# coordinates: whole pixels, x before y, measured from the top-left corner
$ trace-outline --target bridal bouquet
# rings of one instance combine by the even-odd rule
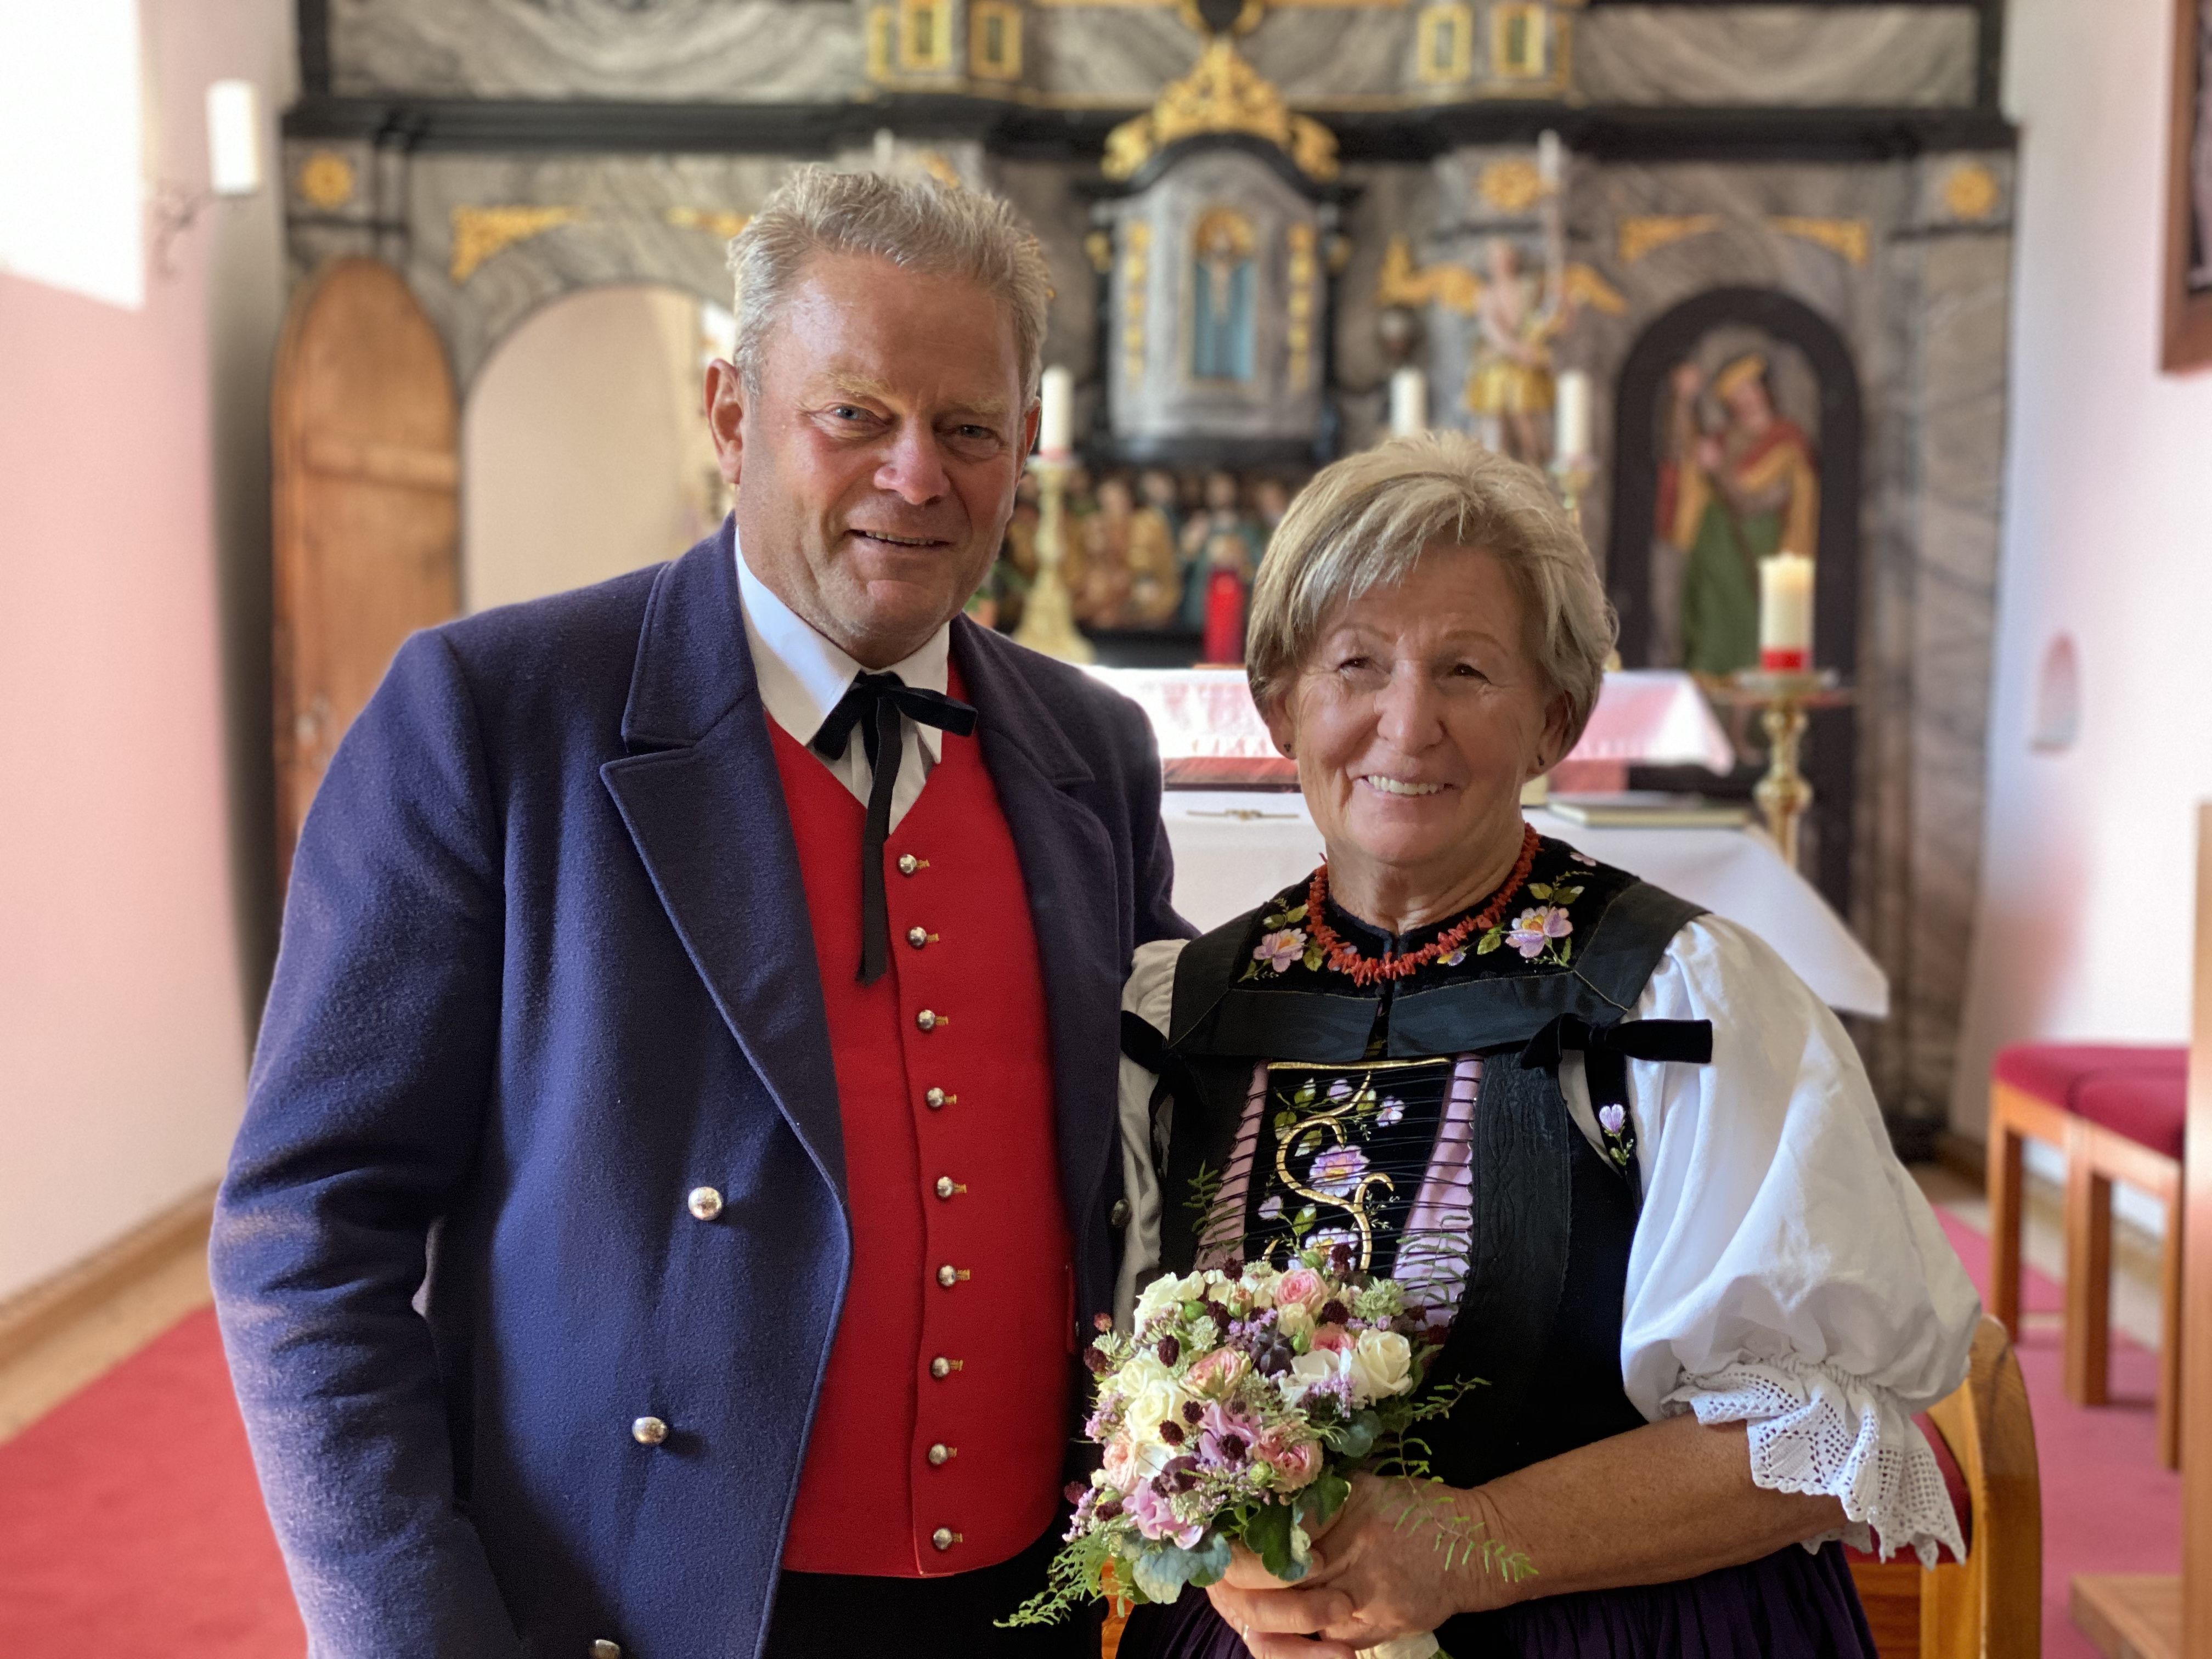
[[[1312,1536],[1345,1503],[1354,1472],[1426,1475],[1411,1426],[1448,1412],[1471,1382],[1414,1396],[1441,1346],[1443,1329],[1407,1307],[1397,1282],[1351,1270],[1348,1248],[1307,1248],[1282,1271],[1265,1262],[1156,1280],[1138,1300],[1131,1334],[1103,1329],[1085,1356],[1098,1389],[1085,1437],[1103,1448],[1103,1467],[1067,1492],[1076,1511],[1043,1590],[1006,1622],[1047,1623],[1094,1596],[1170,1603],[1186,1584],[1210,1585],[1228,1570],[1232,1541],[1245,1544],[1278,1580],[1294,1583],[1306,1573]],[[1432,1636],[1388,1644],[1388,1659],[1418,1659],[1437,1651]],[[1493,1559],[1486,1541],[1440,1537],[1438,1547]]]

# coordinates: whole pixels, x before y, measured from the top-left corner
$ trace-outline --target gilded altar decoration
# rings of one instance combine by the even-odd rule
[[[1544,77],[1549,68],[1548,16],[1545,6],[1525,0],[1515,0],[1510,3],[1494,3],[1491,12],[1492,71],[1499,79],[1524,80]]]
[[[1137,220],[1126,227],[1122,270],[1121,342],[1126,374],[1133,381],[1143,379],[1146,342],[1146,310],[1151,236],[1151,225]]]
[[[1423,8],[1417,23],[1417,73],[1423,82],[1432,84],[1449,84],[1466,82],[1471,76],[1474,26],[1472,8],[1462,0],[1444,0]]]
[[[506,205],[489,207],[456,206],[450,210],[453,238],[448,271],[455,283],[466,283],[486,261],[511,246],[584,217],[584,210],[572,206]]]
[[[1723,221],[1717,214],[1698,214],[1674,216],[1631,216],[1619,221],[1617,237],[1619,257],[1624,264],[1634,264],[1653,252],[1680,241],[1720,229]]]
[[[1109,179],[1130,179],[1158,151],[1184,138],[1209,134],[1242,134],[1258,137],[1281,149],[1304,175],[1321,181],[1335,178],[1339,171],[1334,134],[1318,122],[1291,112],[1278,89],[1257,73],[1225,37],[1209,40],[1190,74],[1168,85],[1151,111],[1119,125],[1109,133],[1103,171]]]
[[[725,240],[733,239],[743,231],[750,221],[750,216],[725,210],[672,207],[664,210],[663,216],[666,222],[676,228],[698,229],[713,234]]]
[[[1524,157],[1510,157],[1492,161],[1480,169],[1476,190],[1485,202],[1502,212],[1512,214],[1525,213],[1550,192],[1537,167]]]
[[[308,155],[298,172],[296,181],[301,196],[314,207],[326,210],[339,207],[352,198],[357,184],[355,167],[342,155],[329,149],[318,149]]]
[[[1396,306],[1416,309],[1435,303],[1464,317],[1473,315],[1482,289],[1482,279],[1465,265],[1446,262],[1416,268],[1407,236],[1392,237],[1386,247],[1378,278],[1375,301],[1379,308]]]
[[[1729,362],[1708,382],[1694,359],[1680,364],[1674,373],[1668,457],[1662,463],[1656,521],[1659,537],[1678,556],[1681,568],[1677,618],[1682,667],[1723,676],[1756,665],[1759,659],[1758,560],[1781,550],[1817,557],[1820,483],[1817,457],[1807,432],[1778,410],[1767,357],[1755,351]],[[1700,411],[1708,390],[1722,416],[1719,427],[1708,428]]]
[[[1975,222],[1988,218],[1996,207],[1999,193],[1998,183],[1990,170],[1980,162],[1969,161],[1954,167],[1947,176],[1942,191],[1945,207],[1955,218]]]
[[[1012,81],[1019,77],[1022,67],[1022,16],[1019,8],[1006,0],[975,0],[969,11],[969,74],[981,80]]]
[[[1773,231],[1819,245],[1841,256],[1855,267],[1864,267],[1869,254],[1870,230],[1864,220],[1783,216],[1771,218],[1766,222]]]
[[[1288,355],[1286,379],[1292,390],[1304,390],[1311,378],[1316,264],[1315,229],[1310,224],[1295,223],[1286,228],[1287,260],[1286,345]]]

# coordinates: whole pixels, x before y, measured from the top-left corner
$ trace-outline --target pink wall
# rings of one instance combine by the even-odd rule
[[[265,665],[265,368],[282,300],[275,192],[224,208],[182,239],[174,276],[149,274],[146,306],[135,313],[0,276],[0,1297],[66,1266],[217,1175],[240,1109],[265,901],[240,884],[266,828],[252,821],[266,746],[266,690],[255,714],[252,661]],[[151,153],[163,175],[196,183],[205,179],[203,88],[220,76],[256,79],[271,111],[289,100],[289,6],[281,0],[149,0],[145,7]]]

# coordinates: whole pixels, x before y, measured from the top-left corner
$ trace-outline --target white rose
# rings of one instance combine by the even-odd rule
[[[1308,1389],[1328,1381],[1339,1373],[1352,1352],[1347,1349],[1340,1351],[1316,1350],[1294,1358],[1288,1373],[1280,1379],[1281,1390],[1286,1399],[1293,1402],[1302,1399]]]
[[[1256,1310],[1273,1307],[1274,1286],[1279,1273],[1272,1265],[1265,1262],[1248,1264],[1242,1275],[1240,1284],[1252,1307]]]
[[[1161,1443],[1160,1425],[1170,1421],[1188,1431],[1182,1408],[1193,1397],[1169,1378],[1164,1376],[1152,1381],[1132,1398],[1125,1420],[1128,1432],[1139,1447]]]
[[[1276,1330],[1286,1339],[1294,1341],[1310,1338],[1316,1326],[1313,1314],[1303,1304],[1291,1303],[1279,1307],[1277,1310]]]
[[[1186,1301],[1198,1299],[1204,1287],[1204,1276],[1194,1273],[1182,1278],[1165,1274],[1155,1280],[1139,1296],[1134,1314],[1135,1325],[1139,1330],[1152,1318],[1170,1311]]]
[[[1369,1330],[1359,1333],[1353,1346],[1346,1353],[1347,1374],[1351,1376],[1355,1404],[1363,1406],[1381,1399],[1407,1393],[1413,1385],[1411,1372],[1411,1346],[1407,1338],[1393,1330]]]

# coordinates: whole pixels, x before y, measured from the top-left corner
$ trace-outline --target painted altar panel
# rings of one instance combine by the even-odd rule
[[[1974,7],[1962,6],[1871,5],[1826,9],[1777,5],[1741,5],[1701,9],[1678,5],[1611,6],[1592,10],[1578,21],[1575,40],[1577,93],[1592,102],[1782,106],[1971,106],[1977,90],[1978,19]]]

